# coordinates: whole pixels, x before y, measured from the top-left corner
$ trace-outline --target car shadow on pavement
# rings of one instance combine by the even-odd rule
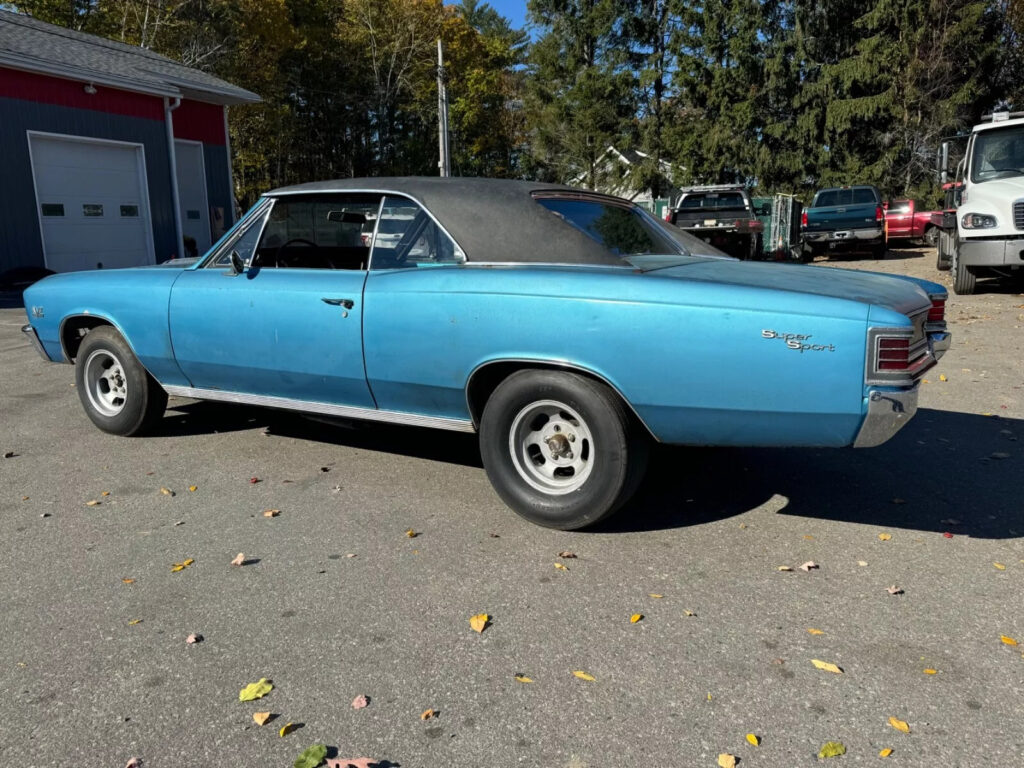
[[[662,448],[656,451],[645,481],[634,499],[615,515],[591,530],[604,533],[666,529],[700,524],[739,515],[774,499],[778,514],[993,539],[1024,538],[1024,485],[1019,482],[1024,456],[1024,421],[965,413],[922,409],[908,426],[885,445],[869,449],[720,449]]]
[[[262,430],[270,437],[277,436],[374,451],[482,468],[476,435],[419,427],[407,427],[381,423],[309,418],[293,412],[210,401],[171,401],[165,419],[146,435],[153,438],[196,435],[247,430]]]

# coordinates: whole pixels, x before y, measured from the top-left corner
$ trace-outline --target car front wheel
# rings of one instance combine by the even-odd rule
[[[648,438],[616,394],[605,385],[576,374],[543,370],[526,370],[511,375],[500,384],[485,405],[480,426],[481,454],[489,479],[502,500],[524,518],[542,526],[566,530],[584,528],[611,514],[631,497],[643,476],[648,450]]]
[[[81,402],[88,416],[99,429],[109,433],[125,436],[138,434],[161,417],[166,407],[167,394],[142,366],[123,337],[113,327],[101,326],[90,331],[83,340],[76,356],[76,384]]]

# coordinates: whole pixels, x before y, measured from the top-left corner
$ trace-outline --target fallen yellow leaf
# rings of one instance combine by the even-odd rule
[[[283,737],[282,738],[295,729],[294,723],[289,722],[280,728],[279,733],[279,737]]]
[[[195,485],[191,485],[187,488],[190,492],[194,492],[196,491],[198,487]]]
[[[889,724],[894,728],[904,733],[910,734],[910,728],[909,724],[905,721],[900,720],[894,717],[890,716],[888,720]]]
[[[931,668],[927,668],[923,670],[924,673],[929,675],[933,675],[937,674],[937,670]]]
[[[106,497],[110,495],[110,492],[108,491],[103,491],[102,493],[101,491],[101,496]]]
[[[436,716],[435,710],[431,709],[427,709],[420,715],[420,719],[425,721],[432,718]]]
[[[134,619],[129,621],[128,620],[128,625],[131,626],[137,625],[143,621],[142,619]]]
[[[187,567],[188,566],[189,566],[195,562],[195,560],[191,558],[184,560],[182,564]]]
[[[170,496],[175,496],[174,492],[170,489],[166,487],[161,487],[159,492],[163,495]]]
[[[887,533],[879,533],[878,536],[879,540],[883,541],[887,541],[891,539],[892,538],[891,534]]]
[[[814,540],[814,536],[812,535],[803,535],[803,538],[806,540]]]
[[[893,752],[892,748],[884,748],[879,753],[879,757],[884,758],[890,756]]]
[[[940,374],[939,379],[940,381],[944,382],[948,381],[947,376],[946,378],[945,374]]]
[[[838,674],[842,674],[843,670],[835,664],[815,659],[811,659],[812,663],[818,669]]]
[[[488,614],[483,613],[472,616],[469,620],[472,629],[481,634],[489,625],[491,618]]]
[[[822,630],[814,628],[809,628],[808,627],[807,632],[813,635],[823,635],[824,633]]]
[[[760,738],[753,733],[748,733],[745,738],[751,745],[755,746],[759,746],[760,742]]]
[[[721,753],[718,757],[717,765],[721,768],[735,768],[737,763],[736,756],[726,753]]]
[[[273,684],[265,678],[262,678],[257,682],[249,684],[239,691],[239,701],[248,701],[261,698],[269,693],[273,688]]]
[[[859,560],[857,564],[862,567],[865,567],[869,564],[865,561],[861,560]]]
[[[1018,642],[1014,638],[1007,636],[1003,635],[999,637],[1003,643],[1010,646],[1017,646]]]
[[[648,595],[650,598],[659,599],[663,598],[663,594],[649,593]]]
[[[517,682],[524,683],[534,683],[533,679],[532,679],[525,675],[519,674],[515,674],[514,678]]]
[[[406,536],[410,538],[414,538],[418,536],[419,535],[415,530],[411,529],[410,529],[405,532]]]
[[[644,618],[643,614],[636,613],[638,614],[633,614],[630,618],[630,622],[634,624],[639,622]]]
[[[692,617],[696,615],[694,611],[688,610],[684,610],[684,615],[688,617]]]
[[[184,564],[178,563],[172,566],[171,572],[178,572],[182,570],[186,567]]]
[[[268,711],[269,712],[259,712],[253,713],[252,717],[255,722],[260,726],[264,725],[271,717],[272,713]]]
[[[778,566],[778,571],[784,571],[788,572],[793,570],[791,566],[785,565],[781,565],[783,566]]]
[[[597,679],[592,676],[584,671],[580,670],[575,670],[577,671],[573,671],[574,676],[582,680],[589,681],[594,681]]]
[[[563,571],[568,571],[569,569],[564,565],[560,563],[555,563],[554,566],[557,569]]]
[[[86,506],[93,507],[97,506],[101,504],[101,502],[97,500],[91,500],[87,502],[86,501]]]
[[[840,742],[834,741],[830,741],[823,745],[818,754],[818,758],[828,758],[842,755],[846,753],[845,745]]]
[[[993,564],[996,569],[1001,570],[1005,570],[1006,568],[1007,567],[1003,564],[998,562],[994,562]]]
[[[263,517],[270,518],[278,516],[280,513],[280,509],[267,509],[263,511]]]
[[[245,557],[244,553],[240,552],[230,561],[230,565],[235,566],[242,566],[245,562]]]
[[[122,582],[125,584],[130,584],[134,583],[135,579],[133,578],[122,578]]]

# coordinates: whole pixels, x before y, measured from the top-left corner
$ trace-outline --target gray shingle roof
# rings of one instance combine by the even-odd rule
[[[108,85],[118,88],[163,96],[183,96],[220,104],[254,103],[260,100],[259,96],[202,71],[188,67],[146,49],[121,43],[42,22],[26,15],[0,10],[0,65]]]

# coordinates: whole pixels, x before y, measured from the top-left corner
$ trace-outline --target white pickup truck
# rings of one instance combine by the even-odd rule
[[[1024,264],[1024,113],[1001,112],[988,116],[988,121],[974,126],[969,137],[964,158],[957,167],[956,180],[959,184],[955,218],[955,233],[948,251],[948,264],[952,271],[954,292],[963,295],[974,294],[978,276],[998,275],[1009,276],[1019,274]],[[939,262],[941,268],[947,260],[945,250],[940,246]]]

